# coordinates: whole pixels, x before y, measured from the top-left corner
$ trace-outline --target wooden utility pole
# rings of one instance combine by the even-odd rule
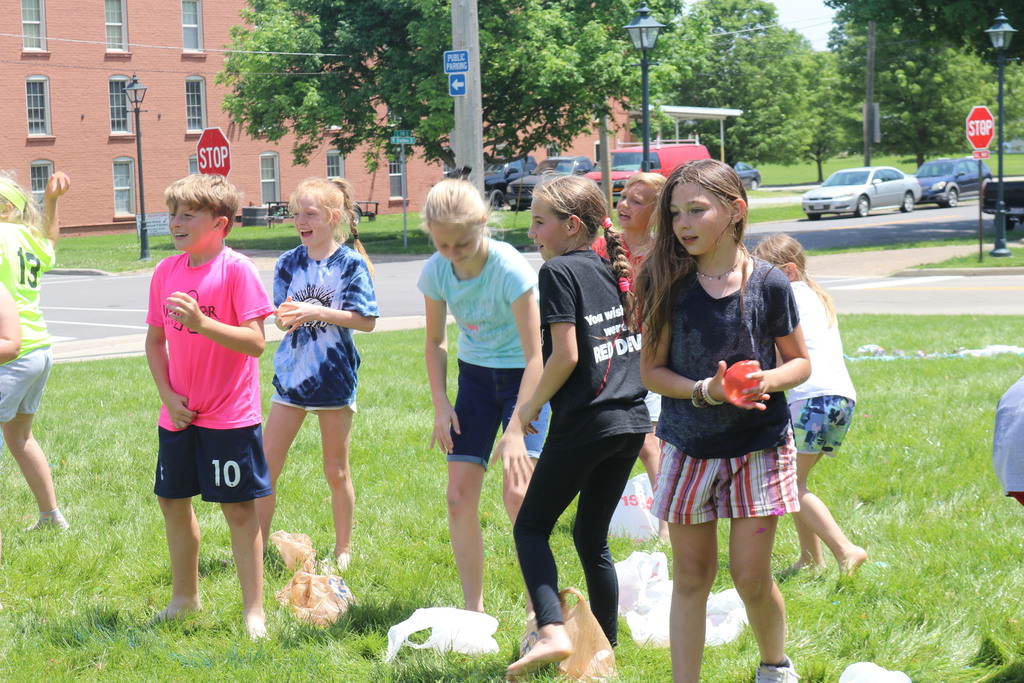
[[[874,21],[869,21],[868,30],[866,88],[866,101],[864,109],[864,166],[871,166],[871,148],[877,123],[875,119],[874,103],[875,43],[875,31],[876,25]]]
[[[454,97],[455,130],[451,139],[457,168],[471,168],[468,178],[483,194],[484,188],[483,137],[482,132],[482,103],[480,69],[480,53],[477,0],[452,0],[452,50],[469,50],[469,70],[466,76],[466,95]]]

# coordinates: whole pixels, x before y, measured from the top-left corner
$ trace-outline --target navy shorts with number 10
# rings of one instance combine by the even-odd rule
[[[170,499],[190,498],[200,494],[204,501],[220,503],[245,502],[270,495],[272,491],[270,476],[263,449],[261,424],[229,429],[213,429],[191,425],[180,431],[171,431],[159,426],[159,449],[154,492],[157,496]]]

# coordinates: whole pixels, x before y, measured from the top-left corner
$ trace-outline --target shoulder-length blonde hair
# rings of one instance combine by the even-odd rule
[[[342,178],[329,178],[311,177],[301,181],[289,197],[289,210],[294,214],[298,211],[297,199],[302,193],[314,197],[318,205],[330,215],[336,214],[338,217],[331,226],[335,240],[342,245],[351,233],[354,239],[354,248],[364,259],[371,277],[375,275],[372,263],[358,235],[355,207],[352,186],[348,181]]]

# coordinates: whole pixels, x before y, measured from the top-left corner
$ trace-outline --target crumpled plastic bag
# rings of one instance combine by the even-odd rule
[[[292,571],[302,570],[312,573],[316,555],[311,538],[304,534],[276,531],[269,536],[280,552],[287,568]]]
[[[440,652],[453,651],[468,655],[493,654],[499,651],[498,642],[492,637],[498,627],[498,621],[492,616],[482,613],[447,607],[417,608],[410,618],[390,628],[388,632],[388,645],[385,657],[386,661],[393,660],[402,646],[407,645],[416,649],[432,648]],[[415,643],[409,639],[411,635],[426,629],[431,629],[431,635],[422,643]]]
[[[870,662],[858,662],[847,667],[839,678],[839,683],[912,683],[911,678],[901,671],[889,671],[878,665]]]
[[[637,551],[632,553],[626,560],[614,563],[619,589],[619,614],[624,615],[632,610],[649,611],[648,588],[660,583],[669,581],[666,555],[662,552],[649,553]]]
[[[619,583],[619,611],[624,615],[632,636],[638,644],[669,647],[669,629],[672,587],[673,582],[668,578],[667,559],[663,553],[634,552],[625,560],[615,565]],[[709,597],[706,610],[705,645],[710,646],[724,644],[736,639],[748,621],[744,605],[735,589],[728,589]]]
[[[651,512],[653,501],[653,493],[649,478],[645,473],[629,479],[613,513],[609,528],[609,537],[628,538],[639,541],[657,539],[659,531],[659,521]]]
[[[314,570],[316,553],[308,535],[278,531],[269,536],[280,551],[287,567],[295,572],[289,583],[275,594],[278,602],[289,607],[299,619],[314,624],[324,626],[330,625],[346,612],[350,604],[355,604],[355,598],[341,576],[318,574]]]
[[[294,575],[289,583],[275,595],[279,603],[291,607],[294,614],[301,620],[321,626],[328,626],[346,612],[350,604],[354,603],[354,597],[341,577],[332,575],[318,575],[299,570]]]
[[[557,664],[560,676],[585,683],[593,683],[615,677],[616,671],[615,656],[611,645],[593,614],[584,596],[575,588],[569,587],[559,593],[566,632],[573,644],[573,650],[569,657]],[[527,623],[525,633],[520,645],[520,656],[525,656],[536,643],[539,637],[536,619],[532,618]],[[570,609],[566,599],[570,595],[575,596],[576,602]]]

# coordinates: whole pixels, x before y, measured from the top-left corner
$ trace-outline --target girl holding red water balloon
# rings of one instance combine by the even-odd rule
[[[718,569],[717,520],[730,518],[730,574],[743,602],[761,654],[755,681],[795,682],[798,676],[785,652],[785,606],[771,571],[772,548],[779,516],[798,509],[795,450],[784,391],[806,381],[811,367],[788,277],[768,263],[752,257],[742,245],[748,206],[742,183],[732,167],[714,160],[693,161],[673,171],[660,197],[654,245],[636,278],[638,304],[645,318],[641,376],[647,388],[664,396],[658,435],[664,442],[653,511],[669,523],[674,578],[670,625],[671,656],[675,683],[698,682],[705,638],[706,602]],[[752,362],[727,374],[727,369],[741,361]]]

